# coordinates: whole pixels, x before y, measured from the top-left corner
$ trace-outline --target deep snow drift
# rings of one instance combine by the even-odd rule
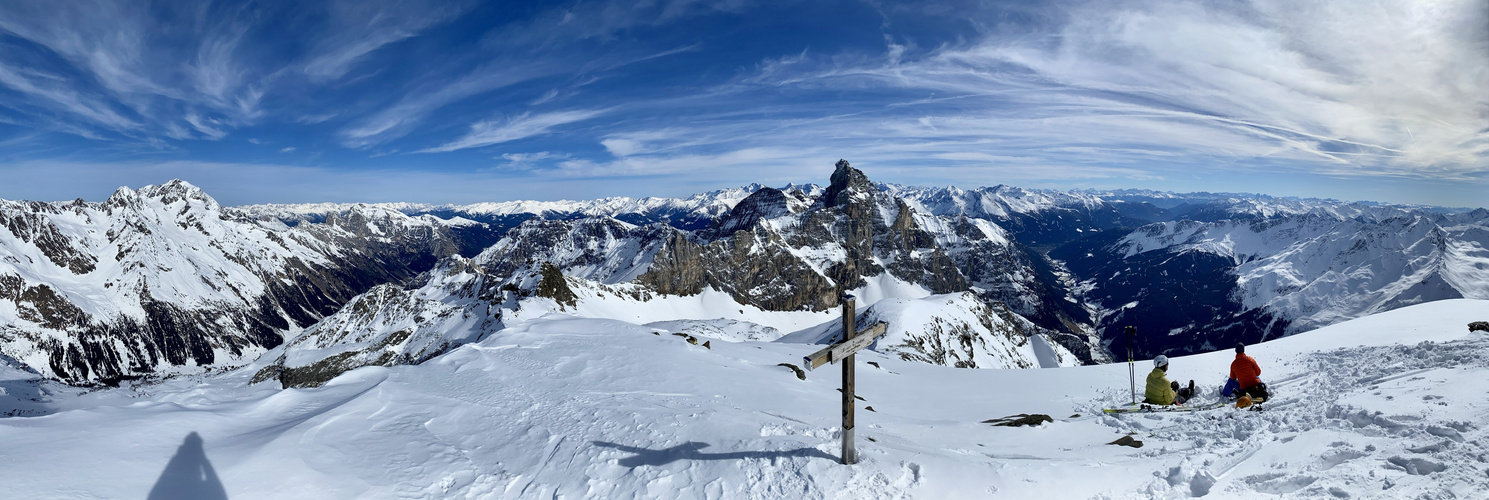
[[[707,349],[658,328],[612,319],[578,318],[531,304],[503,318],[508,328],[420,365],[359,368],[320,388],[279,390],[271,384],[246,385],[252,369],[86,393],[16,373],[0,374],[0,412],[14,417],[0,419],[0,481],[9,498],[145,498],[154,493],[195,491],[235,498],[887,498],[1269,498],[1472,497],[1488,490],[1489,333],[1467,331],[1466,323],[1489,319],[1489,301],[1449,300],[1412,306],[1249,347],[1278,396],[1260,412],[1227,408],[1191,413],[1100,416],[1099,408],[1129,401],[1126,364],[1025,370],[970,370],[916,363],[866,350],[858,359],[858,466],[838,465],[839,379],[836,365],[817,370],[804,381],[777,363],[795,363],[819,346],[781,342],[713,342]],[[1174,359],[1171,376],[1215,389],[1234,354],[1230,350]],[[994,427],[981,421],[1025,413],[1046,413],[1056,420],[1037,427]],[[1130,433],[1145,444],[1139,449],[1105,444]],[[1152,367],[1146,360],[1138,364],[1140,378]]]

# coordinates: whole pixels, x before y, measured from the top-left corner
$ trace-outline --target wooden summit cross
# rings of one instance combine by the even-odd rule
[[[842,463],[851,465],[857,462],[856,451],[854,445],[855,371],[854,353],[871,345],[887,332],[887,323],[879,322],[861,331],[855,329],[855,296],[845,294],[842,298],[842,323],[844,339],[803,358],[807,369],[811,370],[824,364],[845,361],[842,365]]]

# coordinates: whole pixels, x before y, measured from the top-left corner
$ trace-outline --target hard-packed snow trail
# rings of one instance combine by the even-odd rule
[[[229,498],[1186,498],[1286,498],[1467,497],[1489,489],[1485,444],[1489,417],[1489,334],[1466,334],[1465,322],[1489,315],[1483,300],[1428,303],[1247,348],[1283,395],[1261,412],[1223,408],[1204,412],[1091,417],[1094,409],[1129,401],[1125,364],[1038,370],[966,370],[909,362],[870,351],[859,352],[858,466],[837,464],[839,404],[837,369],[813,371],[804,382],[778,363],[795,361],[818,346],[767,342],[714,342],[712,350],[644,325],[555,314],[512,323],[509,328],[421,365],[354,370],[322,388],[279,390],[263,385],[246,387],[247,372],[88,393],[53,391],[46,416],[0,419],[0,483],[13,498],[143,498],[169,476],[163,473],[194,432],[202,438],[199,459],[212,468]],[[1215,389],[1234,354],[1227,351],[1173,359],[1172,377]],[[1026,413],[1050,414],[1056,421],[1033,427],[994,427],[982,421]],[[1146,444],[1138,449],[1105,444],[1129,433]]]

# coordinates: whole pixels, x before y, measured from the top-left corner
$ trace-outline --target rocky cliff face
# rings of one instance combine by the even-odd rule
[[[76,384],[103,383],[147,375],[189,372],[242,364],[282,342],[284,333],[311,325],[376,284],[405,279],[425,270],[455,247],[447,229],[434,221],[376,209],[352,210],[325,223],[289,228],[280,223],[255,220],[233,209],[225,209],[202,191],[181,180],[133,191],[123,187],[105,202],[46,203],[0,201],[0,353],[42,375]]]
[[[827,190],[808,205],[805,193],[762,189],[743,201],[713,228],[695,237],[679,234],[668,240],[646,273],[637,280],[667,294],[694,294],[709,286],[730,293],[740,302],[774,310],[823,310],[835,307],[842,292],[867,286],[865,278],[888,274],[900,280],[923,286],[934,294],[966,290],[969,284],[954,262],[936,243],[936,238],[921,227],[922,223],[909,206],[874,187],[863,173],[840,160]]]

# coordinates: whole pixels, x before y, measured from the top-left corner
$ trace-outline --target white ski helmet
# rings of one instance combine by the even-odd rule
[[[1168,358],[1164,355],[1159,355],[1154,358],[1154,363],[1155,367],[1160,367],[1167,366],[1169,363]]]

